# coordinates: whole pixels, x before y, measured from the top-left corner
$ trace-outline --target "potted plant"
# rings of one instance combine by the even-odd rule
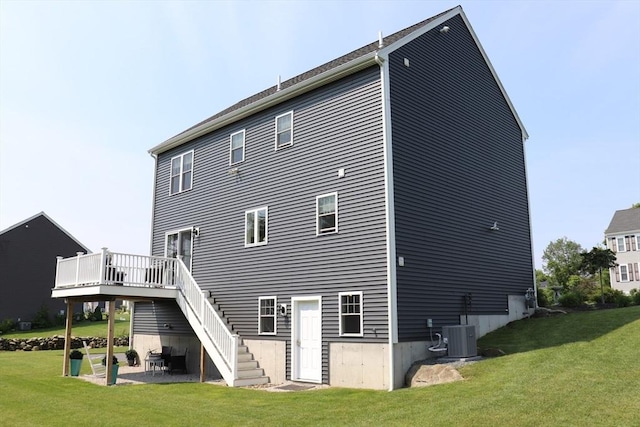
[[[79,376],[81,368],[83,356],[83,353],[77,349],[71,351],[69,356],[70,360],[70,364],[71,376]]]
[[[112,373],[110,385],[115,385],[116,383],[119,365],[119,364],[118,360],[116,356],[112,356]],[[102,360],[102,364],[106,366],[106,355]]]
[[[128,363],[129,366],[134,366],[138,364],[139,364],[138,354],[136,350],[132,349],[128,349],[125,353]]]

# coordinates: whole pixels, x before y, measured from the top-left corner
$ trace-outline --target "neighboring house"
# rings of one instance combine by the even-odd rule
[[[43,212],[41,212],[0,232],[0,320],[9,319],[31,322],[41,307],[46,306],[51,317],[65,309],[64,302],[51,299],[51,289],[56,275],[56,256],[70,257],[79,252],[86,253],[90,250]]]
[[[135,291],[146,300],[135,303],[133,318],[134,345],[140,353],[163,346],[186,347],[196,358],[198,338],[230,385],[246,385],[251,374],[234,367],[248,359],[274,383],[293,380],[352,387],[392,389],[404,386],[404,376],[412,362],[429,357],[427,345],[444,326],[474,324],[478,336],[528,314],[525,296],[534,287],[527,186],[523,144],[528,135],[460,6],[456,7],[245,99],[150,150],[156,161],[152,226],[152,254],[144,275],[120,254],[112,254],[116,266],[128,275],[122,290],[115,289],[100,275],[95,294],[112,295]],[[78,295],[78,288],[65,290],[61,282],[53,296]],[[162,294],[157,284],[176,283],[178,292]],[[242,339],[241,356],[233,348],[236,339]]]
[[[605,231],[605,238],[609,249],[616,253],[616,259],[617,267],[610,269],[611,287],[625,292],[629,293],[631,289],[640,289],[640,207],[616,211],[608,227]]]

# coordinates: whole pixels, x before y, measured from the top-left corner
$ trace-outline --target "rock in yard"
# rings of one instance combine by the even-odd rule
[[[421,387],[458,381],[464,379],[457,370],[450,365],[442,364],[429,365],[421,364],[416,364],[411,367],[406,376],[406,382],[409,387]]]

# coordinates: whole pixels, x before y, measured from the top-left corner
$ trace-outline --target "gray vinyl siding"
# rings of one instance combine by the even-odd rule
[[[459,315],[464,313],[463,294],[472,293],[471,314],[506,314],[509,294],[524,294],[527,288],[533,287],[529,220],[523,146],[521,131],[487,66],[461,18],[457,16],[446,23],[451,29],[446,35],[434,29],[390,54],[390,74],[393,162],[397,255],[405,257],[405,266],[397,269],[398,326],[400,341],[423,339],[429,334],[425,320],[432,317],[436,330],[444,325],[459,324]],[[499,231],[488,230],[498,220]],[[404,57],[409,59],[410,67],[404,66]]]
[[[149,335],[160,334],[166,336],[170,335],[195,336],[194,332],[175,301],[169,301],[158,300],[147,302],[135,302],[135,320],[133,324],[133,334]],[[170,325],[170,328],[164,328],[165,324]]]
[[[341,340],[338,331],[338,291],[363,291],[365,336],[347,341],[379,342],[388,340],[384,170],[380,75],[379,67],[375,66],[355,74],[201,137],[187,144],[160,155],[158,161],[153,232],[153,254],[164,255],[164,233],[169,230],[195,226],[200,227],[200,236],[194,238],[193,259],[193,275],[202,288],[212,290],[218,304],[236,332],[243,338],[291,340],[291,317],[277,317],[277,336],[258,335],[258,296],[273,296],[290,307],[292,296],[322,296],[323,356],[323,379],[328,380],[328,342]],[[171,157],[194,149],[193,189],[180,194],[169,196],[169,170]],[[339,234],[316,236],[316,196],[338,192]],[[268,206],[268,245],[244,248],[244,211]],[[275,150],[274,116],[293,110],[293,146]],[[245,162],[233,165],[239,169],[238,175],[229,174],[229,134],[245,128]],[[338,179],[338,171],[345,168],[346,176]]]

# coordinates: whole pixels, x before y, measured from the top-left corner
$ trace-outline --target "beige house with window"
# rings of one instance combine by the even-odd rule
[[[617,267],[610,269],[611,284],[612,288],[620,290],[628,294],[631,289],[640,289],[640,207],[616,211],[608,227],[605,232],[605,238],[609,249],[616,253],[617,263]]]

